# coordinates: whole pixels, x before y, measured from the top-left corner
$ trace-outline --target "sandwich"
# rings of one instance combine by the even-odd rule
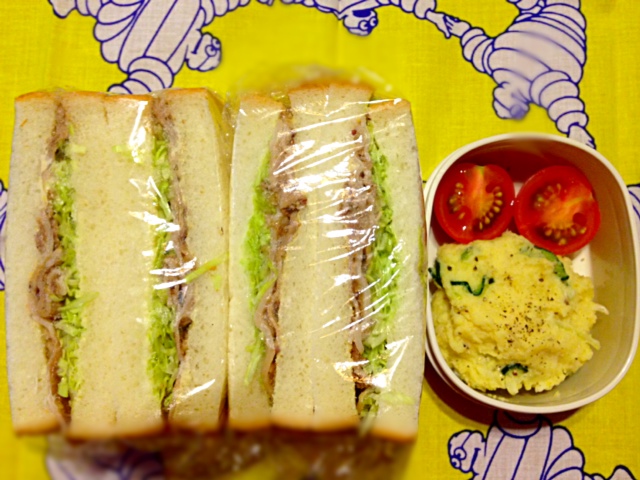
[[[251,93],[240,99],[234,138],[231,180],[230,268],[229,351],[229,426],[244,431],[270,426],[304,430],[327,431],[361,428],[375,435],[400,440],[410,440],[416,436],[424,362],[425,313],[424,294],[424,259],[425,231],[420,170],[409,103],[401,100],[373,100],[370,86],[340,82],[300,85],[278,99]]]
[[[225,138],[215,97],[203,90],[162,92],[156,96],[121,96],[76,92],[36,93],[18,97],[10,176],[12,194],[8,207],[6,278],[7,359],[12,419],[16,433],[44,433],[60,429],[71,438],[83,439],[140,436],[159,433],[168,428],[217,429],[226,387],[225,353],[227,289],[220,279],[226,275],[228,179]]]

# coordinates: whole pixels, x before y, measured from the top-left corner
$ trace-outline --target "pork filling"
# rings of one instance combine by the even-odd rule
[[[276,135],[268,156],[264,160],[259,179],[254,189],[254,214],[250,220],[245,245],[248,260],[246,265],[250,279],[252,295],[251,307],[254,312],[254,322],[256,329],[256,340],[252,348],[252,357],[245,381],[250,381],[259,368],[261,381],[271,398],[273,394],[275,378],[276,358],[279,352],[278,339],[278,314],[280,303],[279,279],[283,266],[287,246],[293,239],[300,225],[298,220],[299,212],[306,206],[307,198],[297,187],[287,162],[291,157],[291,148],[295,138],[290,127],[290,114],[285,112],[280,119]]]
[[[73,164],[69,154],[72,149],[80,151],[81,147],[69,144],[69,134],[64,110],[58,105],[54,130],[49,145],[48,162],[43,168],[42,183],[47,201],[37,220],[37,229],[34,240],[41,259],[29,281],[30,315],[42,328],[52,395],[58,411],[64,420],[70,419],[71,398],[77,390],[79,382],[75,373],[76,349],[82,327],[80,320],[80,310],[87,297],[82,302],[73,244],[76,232],[73,205],[75,193],[69,182]]]
[[[351,131],[354,139],[359,146],[355,153],[353,173],[347,187],[347,194],[343,202],[343,211],[351,226],[349,240],[351,249],[350,268],[352,294],[350,303],[352,312],[350,333],[352,342],[351,353],[354,362],[353,375],[356,386],[357,408],[363,419],[377,413],[378,397],[381,392],[375,380],[377,376],[385,374],[388,358],[387,337],[395,311],[396,279],[398,271],[398,265],[395,255],[398,243],[392,228],[392,215],[386,188],[387,159],[380,151],[373,135],[371,123]]]
[[[153,161],[155,173],[153,190],[156,198],[156,215],[164,222],[154,226],[155,246],[154,264],[152,272],[157,278],[153,289],[151,307],[152,324],[149,333],[151,352],[148,368],[154,384],[155,391],[162,403],[162,408],[166,411],[171,407],[173,389],[179,374],[179,367],[187,352],[187,340],[194,303],[194,292],[195,284],[188,284],[184,279],[185,275],[194,268],[196,259],[189,253],[188,244],[187,210],[179,188],[179,173],[177,161],[169,151],[168,146],[172,141],[171,137],[175,134],[171,128],[171,119],[167,115],[161,105],[156,105],[155,114],[163,128],[155,132]]]
[[[31,317],[42,326],[53,398],[62,417],[68,421],[70,417],[72,399],[80,384],[76,373],[77,345],[82,332],[81,311],[84,305],[96,297],[94,293],[81,293],[75,258],[76,227],[74,209],[75,192],[69,182],[73,167],[72,154],[83,154],[84,147],[69,143],[69,129],[63,108],[58,107],[56,125],[50,144],[50,160],[44,169],[42,180],[47,202],[37,221],[37,229],[34,241],[42,260],[32,275],[29,285]],[[152,294],[152,326],[150,330],[150,339],[152,346],[149,369],[154,381],[154,387],[165,408],[169,405],[171,392],[177,376],[179,363],[186,354],[188,332],[194,303],[193,296],[194,285],[176,281],[176,275],[181,277],[196,264],[187,247],[187,210],[179,190],[175,163],[169,159],[166,139],[163,134],[157,134],[153,159],[155,172],[153,186],[157,209],[156,214],[165,222],[154,227],[155,246],[154,269],[158,279]]]

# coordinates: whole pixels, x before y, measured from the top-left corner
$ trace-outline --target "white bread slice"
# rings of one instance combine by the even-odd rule
[[[353,427],[359,423],[355,404],[355,389],[351,374],[351,346],[348,329],[352,313],[348,302],[352,294],[350,282],[343,279],[349,271],[349,243],[339,211],[349,177],[350,167],[357,149],[352,132],[366,121],[366,104],[373,93],[368,87],[345,84],[333,84],[304,86],[289,92],[297,150],[293,175],[300,187],[306,189],[307,205],[299,214],[300,226],[296,236],[288,247],[281,276],[281,297],[279,317],[281,351],[276,360],[276,377],[272,414],[274,423],[279,426],[298,429],[331,430]]]
[[[256,329],[252,312],[250,308],[250,287],[243,261],[245,254],[245,241],[249,221],[254,212],[253,201],[258,172],[264,160],[270,153],[280,116],[284,109],[283,105],[265,96],[249,95],[241,99],[236,124],[234,140],[231,181],[229,268],[229,284],[230,294],[228,364],[229,400],[229,427],[241,430],[249,430],[266,427],[271,424],[269,398],[259,379],[259,373],[247,384],[245,380],[251,357],[248,347],[254,344]]]
[[[181,364],[173,392],[173,404],[169,413],[170,426],[200,431],[211,431],[220,428],[220,417],[226,394],[226,360],[228,305],[227,261],[229,212],[229,150],[221,116],[221,102],[204,88],[183,90],[164,90],[155,96],[156,108],[163,110],[164,128],[169,141],[169,161],[176,174],[174,178],[186,206],[187,250],[197,259],[196,268],[212,260],[220,261],[215,271],[202,275],[188,285],[194,300],[194,307],[190,315],[192,322],[188,330],[186,355]]]
[[[37,219],[41,213],[45,196],[41,179],[41,168],[48,163],[55,149],[49,147],[53,137],[56,119],[57,100],[55,95],[44,93],[33,93],[17,98],[15,104],[15,125],[10,174],[10,199],[8,205],[5,268],[6,280],[5,303],[8,376],[13,428],[16,433],[25,434],[44,433],[57,429],[59,423],[55,405],[51,395],[51,384],[45,356],[43,328],[32,318],[29,306],[29,280],[41,260],[34,239],[37,228]]]
[[[152,434],[163,428],[159,399],[154,395],[147,367],[150,349],[148,336],[151,289],[154,282],[150,274],[153,258],[144,252],[154,251],[151,226],[134,215],[146,212],[155,214],[153,198],[146,185],[153,173],[151,157],[152,150],[151,119],[148,97],[120,96],[86,93],[68,93],[61,98],[69,122],[74,127],[70,133],[70,142],[86,147],[85,154],[75,153],[71,156],[75,163],[71,181],[76,191],[77,262],[82,292],[99,292],[96,299],[85,305],[83,312],[84,331],[78,347],[78,374],[82,383],[72,403],[72,415],[68,435],[75,438],[104,438]],[[118,153],[118,148],[132,143],[136,145],[131,154]]]
[[[418,433],[418,414],[424,369],[424,350],[426,330],[425,289],[424,283],[426,230],[420,168],[414,130],[409,103],[405,101],[374,103],[369,112],[370,121],[373,125],[373,135],[381,151],[388,160],[387,190],[390,206],[393,212],[393,230],[400,246],[400,268],[397,280],[397,310],[387,342],[387,349],[391,352],[388,360],[389,382],[385,391],[393,393],[387,398],[393,398],[397,394],[410,398],[413,403],[400,400],[390,403],[380,400],[378,413],[372,427],[372,434],[396,440],[412,440]]]

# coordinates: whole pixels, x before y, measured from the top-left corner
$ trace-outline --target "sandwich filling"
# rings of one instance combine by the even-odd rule
[[[179,373],[179,366],[186,353],[188,329],[191,323],[190,316],[194,306],[193,285],[187,285],[184,275],[194,267],[196,261],[190,254],[187,247],[187,240],[186,208],[182,200],[170,159],[167,135],[164,131],[155,135],[153,153],[154,181],[152,187],[155,197],[157,224],[153,226],[154,238],[154,258],[152,274],[157,275],[157,282],[153,287],[151,302],[151,324],[148,335],[151,347],[151,353],[148,364],[148,370],[152,379],[154,391],[160,400],[165,411],[170,408],[173,388]]]
[[[350,331],[354,381],[356,385],[356,404],[362,419],[376,416],[379,400],[389,379],[381,378],[387,370],[389,353],[387,347],[388,336],[397,307],[397,278],[399,266],[396,256],[398,241],[392,227],[393,212],[390,204],[387,183],[388,160],[382,153],[374,138],[371,124],[353,130],[354,143],[359,145],[352,160],[353,169],[347,182],[340,212],[350,227],[349,241],[350,247],[349,265],[352,293],[350,304],[352,313]],[[254,188],[253,209],[245,239],[245,266],[250,284],[250,309],[254,314],[255,340],[250,349],[252,355],[245,379],[247,385],[260,369],[260,379],[272,399],[273,394],[278,344],[279,279],[287,246],[294,237],[299,226],[298,214],[306,205],[306,197],[294,184],[292,176],[284,165],[294,137],[286,127],[286,114],[279,128],[277,140],[263,160]]]
[[[363,418],[375,415],[378,408],[378,399],[387,380],[379,377],[385,374],[388,361],[387,339],[397,306],[397,278],[399,267],[395,254],[399,242],[392,229],[393,212],[390,206],[387,185],[388,160],[383,154],[375,140],[370,122],[366,133],[363,129],[352,132],[355,138],[368,139],[358,151],[355,157],[356,167],[349,186],[354,195],[347,195],[344,204],[347,215],[353,220],[350,241],[352,252],[350,260],[353,293],[351,298],[352,316],[351,329],[352,347],[351,351],[355,366],[353,370],[356,389],[358,411]]]
[[[382,153],[374,138],[371,124],[353,130],[354,143],[359,144],[352,161],[353,168],[346,186],[340,211],[350,226],[349,242],[350,246],[349,269],[351,279],[351,354],[355,365],[353,373],[357,396],[357,408],[363,418],[374,416],[377,412],[379,398],[388,379],[380,378],[386,374],[389,353],[387,347],[388,335],[397,307],[397,278],[399,266],[396,256],[398,241],[392,227],[393,212],[390,204],[387,183],[388,160]],[[298,214],[306,205],[306,197],[294,185],[292,176],[283,165],[294,139],[282,121],[277,140],[263,160],[254,188],[253,209],[245,239],[245,266],[250,283],[250,309],[254,312],[255,340],[250,349],[252,354],[244,383],[249,383],[260,369],[260,378],[271,398],[273,393],[278,345],[279,278],[287,247],[299,228]]]
[[[46,196],[46,204],[37,220],[38,226],[34,242],[42,259],[30,280],[29,287],[33,317],[44,329],[46,354],[53,397],[60,413],[65,420],[69,420],[72,400],[81,383],[77,373],[77,348],[83,329],[81,314],[84,306],[98,294],[82,292],[77,268],[75,246],[76,239],[75,202],[75,191],[70,180],[74,165],[73,155],[83,155],[85,147],[69,142],[69,131],[73,129],[71,125],[67,125],[63,108],[58,106],[56,126],[51,142],[51,158],[42,175],[43,190]]]
[[[174,227],[174,217],[169,203],[171,184],[171,171],[168,159],[168,147],[167,142],[160,134],[154,138],[153,159],[153,165],[155,172],[153,188],[155,196],[156,214],[159,220],[158,224],[154,226],[154,252],[152,273],[158,275],[158,282],[153,287],[151,301],[151,322],[148,334],[151,347],[151,354],[149,360],[148,367],[153,383],[154,392],[163,403],[168,402],[175,380],[178,368],[178,361],[177,344],[173,329],[175,314],[175,306],[169,303],[170,290],[179,288],[163,284],[163,277],[170,272],[165,271],[176,257],[176,251],[169,243],[169,238]]]
[[[68,138],[74,127],[67,125],[64,111],[59,106],[55,130],[51,142],[51,159],[41,175],[47,202],[39,217],[35,241],[41,260],[30,280],[30,306],[34,319],[44,328],[45,346],[53,397],[60,413],[65,420],[69,421],[73,399],[82,384],[77,371],[78,345],[84,329],[82,319],[83,310],[98,294],[94,292],[83,292],[77,266],[75,245],[77,238],[75,212],[75,191],[71,182],[76,157],[85,153],[85,147],[71,142]],[[155,220],[152,225],[154,241],[153,264],[152,273],[158,277],[151,292],[150,312],[151,322],[148,335],[151,347],[148,368],[155,392],[165,409],[169,408],[172,389],[178,375],[179,363],[186,353],[186,339],[193,307],[193,285],[187,286],[184,275],[196,265],[187,248],[186,209],[175,183],[168,153],[168,142],[163,133],[155,136],[153,155],[154,179],[149,185],[156,203]]]
[[[251,348],[251,360],[245,376],[245,383],[249,383],[255,376],[259,368],[261,382],[272,400],[275,379],[276,357],[279,352],[278,341],[278,314],[280,301],[279,280],[282,270],[287,246],[294,237],[299,227],[298,214],[307,204],[307,198],[295,185],[286,163],[294,137],[289,124],[290,113],[285,112],[281,117],[275,139],[269,151],[263,160],[254,189],[253,201],[254,211],[249,223],[244,245],[245,255],[245,265],[250,285],[250,308],[254,315],[255,339]]]

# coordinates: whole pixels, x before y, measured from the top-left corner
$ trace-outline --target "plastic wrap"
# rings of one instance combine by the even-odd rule
[[[394,439],[415,437],[423,366],[424,300],[422,259],[424,232],[418,159],[409,106],[405,101],[374,99],[372,87],[340,81],[299,84],[274,96],[251,93],[240,98],[236,120],[231,184],[230,275],[229,402],[230,426],[245,430],[268,425],[296,429],[326,431],[359,427]]]
[[[218,476],[262,464],[275,466],[273,479],[312,475],[325,478],[363,473],[362,460],[387,479],[408,447],[393,442],[413,440],[417,434],[425,342],[424,264],[425,232],[420,170],[409,103],[403,100],[378,98],[370,85],[334,79],[314,80],[272,91],[242,92],[224,110],[215,96],[204,90],[163,91],[151,96],[115,96],[66,92],[29,95],[18,100],[11,179],[14,188],[8,216],[21,219],[9,228],[7,278],[8,357],[14,428],[20,433],[41,433],[58,429],[69,438],[82,440],[157,439],[134,447],[163,453],[166,474],[177,479]]]
[[[218,430],[224,404],[226,379],[227,256],[229,132],[221,117],[222,103],[203,89],[163,91],[153,96],[111,96],[96,93],[66,92],[32,94],[18,99],[11,176],[15,187],[9,213],[13,220],[8,233],[8,352],[14,425],[18,432],[45,432],[60,427],[67,436],[80,439],[136,436],[160,433],[171,427],[204,430]]]

